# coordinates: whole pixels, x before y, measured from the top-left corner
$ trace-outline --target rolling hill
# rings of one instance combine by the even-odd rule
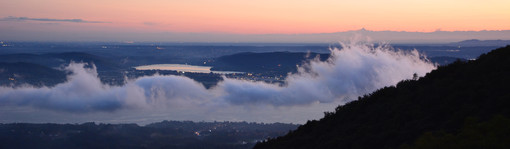
[[[334,112],[326,112],[324,118],[310,121],[284,136],[272,139],[256,145],[254,149],[267,148],[333,148],[366,149],[422,148],[510,148],[510,140],[510,95],[510,45],[481,55],[477,60],[469,61],[458,61],[446,66],[442,66],[423,77],[416,80],[403,80],[395,86],[386,87],[364,96],[355,101],[337,107]]]
[[[117,71],[123,68],[119,63],[111,60],[105,57],[98,56],[86,53],[80,52],[64,52],[62,53],[58,53],[36,54],[30,54],[26,53],[16,54],[10,54],[0,55],[0,62],[4,62],[13,63],[18,62],[33,63],[43,65],[49,67],[59,67],[63,65],[63,64],[67,64],[71,61],[78,62],[82,62],[90,64],[95,64],[99,71]]]
[[[45,74],[40,80],[35,80],[38,78],[32,78],[28,77],[18,78],[18,82],[14,84],[26,83],[38,86],[45,85],[51,86],[60,83],[64,82],[66,78],[65,73],[63,77],[61,71],[54,68],[62,67],[68,64],[72,61],[81,63],[81,62],[89,64],[88,67],[91,67],[93,63],[96,66],[99,76],[103,82],[111,84],[119,84],[123,83],[123,78],[124,76],[123,71],[128,69],[129,67],[124,66],[112,59],[105,57],[90,54],[82,52],[65,52],[61,53],[33,54],[26,53],[14,54],[8,54],[0,55],[0,63],[3,63],[3,67],[10,67],[11,72],[7,73],[1,73],[4,80],[4,75],[21,74],[17,71],[23,71],[24,75],[22,76],[35,76]],[[27,67],[14,68],[14,65],[23,65]],[[5,85],[11,83],[9,82],[2,81],[0,85]],[[54,73],[53,77],[50,75]],[[33,80],[26,80],[31,79]]]
[[[300,52],[268,52],[262,53],[245,52],[241,53],[219,57],[213,64],[213,70],[241,71],[244,72],[280,72],[284,74],[297,71],[296,65],[300,65],[307,60],[313,59],[317,57],[321,60],[326,60],[329,56],[329,54],[310,53]]]
[[[66,81],[66,72],[58,70],[41,65],[30,63],[21,62],[9,63],[0,62],[0,86],[16,86],[24,84],[29,84],[40,87],[43,86],[53,86],[59,83],[62,83]]]
[[[294,52],[266,52],[260,53],[246,52],[223,56],[216,58],[214,62],[209,64],[213,66],[212,70],[229,71],[236,71],[258,73],[273,73],[286,74],[290,72],[296,72],[297,70],[296,65],[300,65],[306,62],[315,58],[319,58],[319,60],[323,61],[329,58],[330,54],[324,53],[316,53]],[[459,59],[466,62],[466,59],[448,56],[438,56],[436,57],[431,57],[430,60],[433,63],[440,65],[446,65],[451,63]]]

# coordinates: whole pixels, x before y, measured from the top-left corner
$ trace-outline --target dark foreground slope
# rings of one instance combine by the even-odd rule
[[[394,87],[386,87],[345,105],[337,107],[335,112],[325,113],[325,117],[318,121],[311,121],[286,135],[269,141],[257,144],[254,148],[344,148],[348,149],[362,148],[367,149],[388,148],[510,148],[510,143],[510,76],[510,46],[491,51],[487,54],[481,55],[477,60],[465,62],[458,61],[447,66],[440,67],[418,80],[408,80],[400,82]]]

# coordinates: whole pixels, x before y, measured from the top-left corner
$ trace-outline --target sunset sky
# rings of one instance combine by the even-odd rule
[[[64,36],[70,33],[99,33],[95,36],[111,33],[121,37],[120,33],[131,32],[156,33],[163,32],[192,33],[261,34],[291,34],[324,33],[340,32],[364,28],[375,31],[389,30],[393,31],[432,32],[437,30],[448,31],[510,30],[510,1],[506,0],[401,0],[286,0],[259,0],[253,1],[241,0],[101,0],[1,0],[0,5],[0,32],[23,35],[32,37],[40,33],[52,32],[52,36]]]

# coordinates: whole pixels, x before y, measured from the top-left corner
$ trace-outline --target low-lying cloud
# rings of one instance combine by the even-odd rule
[[[436,67],[422,58],[422,56],[416,51],[396,51],[387,46],[375,47],[364,44],[356,44],[354,45],[344,45],[342,50],[335,48],[331,49],[331,57],[326,61],[315,60],[302,67],[298,68],[298,73],[291,75],[286,78],[286,85],[282,87],[277,85],[258,82],[250,82],[239,80],[227,79],[219,84],[218,88],[223,89],[225,93],[223,99],[233,104],[268,104],[278,106],[308,104],[313,102],[328,103],[335,101],[343,101],[343,103],[350,101],[358,96],[369,93],[379,88],[395,84],[399,81],[412,78],[413,74],[423,75]]]
[[[104,84],[100,81],[95,67],[90,68],[86,68],[84,63],[71,63],[64,69],[73,73],[68,78],[69,82],[59,84],[52,88],[46,87],[36,88],[38,87],[27,86],[14,88],[6,87],[2,87],[0,91],[0,102],[4,105],[29,106],[46,109],[70,112],[79,112],[114,111],[123,108],[149,108],[149,106],[160,106],[172,103],[179,100],[189,102],[196,100],[201,101],[208,97],[209,92],[200,84],[186,77],[174,76],[159,76],[143,77],[129,82],[122,86],[112,86]]]
[[[99,79],[95,68],[86,68],[80,63],[72,63],[64,69],[73,72],[66,83],[59,84],[51,88],[47,87],[38,88],[30,86],[26,86],[14,88],[8,87],[0,87],[0,107],[28,107],[50,111],[54,111],[63,115],[67,113],[122,113],[122,111],[138,110],[152,114],[156,111],[166,119],[184,119],[195,120],[210,116],[214,120],[239,120],[256,121],[262,119],[269,121],[302,122],[308,119],[314,119],[323,112],[331,109],[319,109],[326,107],[331,107],[351,101],[358,96],[369,93],[381,87],[392,85],[403,79],[411,79],[415,73],[422,76],[436,67],[427,61],[416,51],[403,51],[393,50],[387,46],[374,47],[366,44],[346,44],[342,49],[332,48],[330,58],[326,61],[314,60],[298,68],[298,72],[287,77],[284,85],[272,84],[226,78],[215,87],[207,89],[199,83],[185,77],[177,76],[149,76],[127,81],[124,86],[110,86],[101,83]],[[282,117],[288,117],[293,119],[282,120]]]
[[[110,22],[98,21],[89,21],[81,19],[63,19],[45,18],[37,18],[23,17],[19,17],[9,16],[2,19],[0,20],[5,21],[34,21],[51,22],[64,22],[81,23],[108,23]]]

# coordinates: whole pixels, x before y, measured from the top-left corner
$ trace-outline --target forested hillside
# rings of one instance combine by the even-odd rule
[[[285,136],[257,144],[254,148],[321,148],[372,149],[383,148],[387,149],[402,148],[510,148],[510,128],[509,124],[510,110],[510,45],[482,55],[475,61],[458,61],[446,66],[442,66],[423,77],[415,80],[403,80],[395,86],[387,87],[381,89],[347,104],[337,107],[335,111],[325,113],[325,117],[319,120],[310,121]]]

